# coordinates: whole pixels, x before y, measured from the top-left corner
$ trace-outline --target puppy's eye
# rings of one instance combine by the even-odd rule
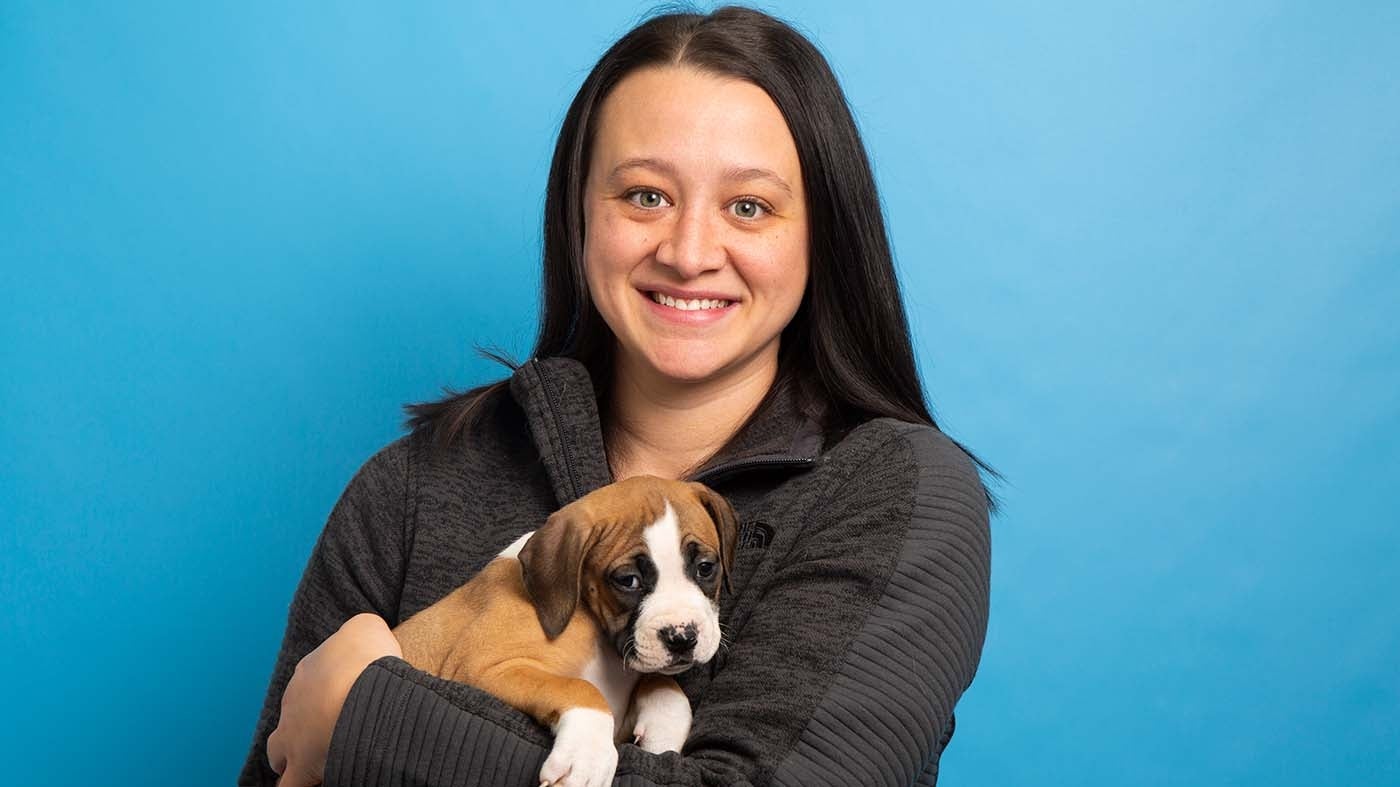
[[[612,576],[612,582],[620,589],[628,592],[639,590],[642,583],[639,574],[617,574]]]
[[[704,560],[696,563],[695,568],[697,577],[701,579],[710,579],[714,574],[717,565],[712,561]]]

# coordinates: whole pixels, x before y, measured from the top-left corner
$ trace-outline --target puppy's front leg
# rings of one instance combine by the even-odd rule
[[[584,680],[564,677],[527,664],[514,664],[490,670],[477,682],[480,687],[528,714],[552,730],[555,737],[554,744],[540,771],[540,784],[555,787],[606,787],[613,782],[618,756],[613,740],[614,720],[606,700],[594,685]]]
[[[692,717],[692,711],[687,697],[673,678],[666,676],[649,674],[642,676],[635,688],[627,717],[636,719],[632,732],[636,745],[651,753],[670,751],[680,752],[688,736]]]

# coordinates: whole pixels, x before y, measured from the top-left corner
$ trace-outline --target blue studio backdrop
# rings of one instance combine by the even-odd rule
[[[874,164],[927,387],[940,424],[1007,475],[1004,513],[994,521],[992,613],[980,673],[963,700],[942,775],[945,785],[1400,785],[1400,642],[1396,585],[1400,553],[1400,4],[1389,2],[840,3],[791,1],[762,6],[811,36],[842,80]],[[472,344],[496,345],[524,359],[535,337],[543,192],[553,142],[568,103],[597,56],[651,8],[645,3],[364,2],[5,2],[0,4],[0,662],[7,687],[0,757],[8,784],[232,784],[247,751],[297,578],[332,505],[361,462],[400,433],[401,405],[499,377],[504,370],[473,356]]]

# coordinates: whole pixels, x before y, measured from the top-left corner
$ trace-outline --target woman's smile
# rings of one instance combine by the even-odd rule
[[[657,291],[647,292],[638,291],[641,297],[645,298],[650,306],[649,313],[671,324],[686,326],[711,326],[720,322],[737,309],[739,302],[730,300],[701,298],[687,300],[675,298]]]

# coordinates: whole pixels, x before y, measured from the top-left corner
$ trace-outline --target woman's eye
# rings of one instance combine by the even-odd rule
[[[659,192],[647,189],[636,189],[627,194],[627,199],[640,207],[649,209],[659,207],[663,199]],[[639,196],[642,198],[640,202],[634,199]]]
[[[759,211],[766,213],[770,210],[762,203],[753,199],[741,199],[732,204],[738,208],[738,215],[742,218],[756,218]]]
[[[641,580],[639,576],[634,574],[628,574],[613,577],[613,583],[623,590],[632,591],[640,589],[641,585]]]
[[[702,561],[696,564],[696,574],[701,579],[708,579],[713,575],[715,568],[715,563],[708,561]]]

